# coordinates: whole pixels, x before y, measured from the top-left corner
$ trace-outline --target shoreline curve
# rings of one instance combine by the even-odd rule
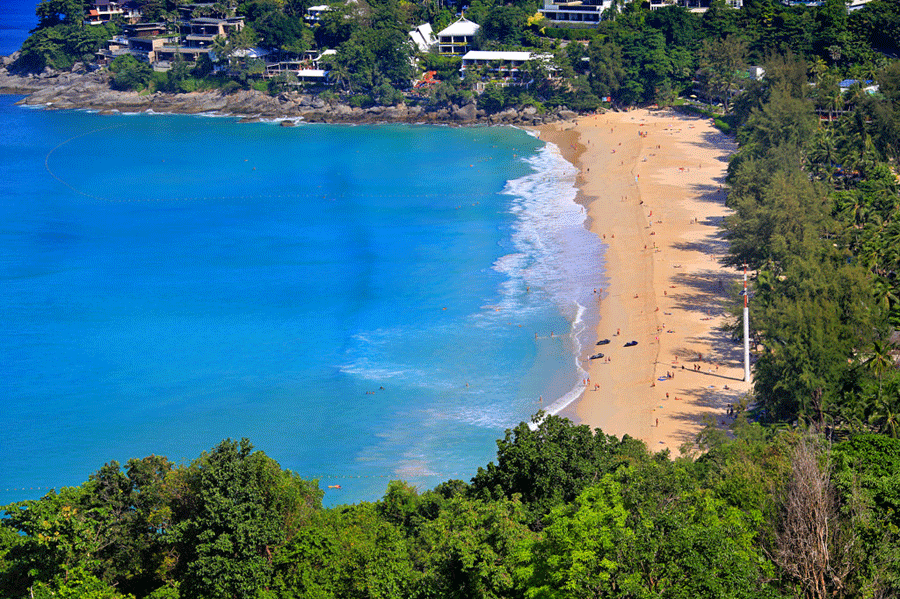
[[[737,405],[749,392],[752,382],[744,382],[741,349],[721,327],[727,323],[732,288],[742,275],[734,269],[722,266],[720,260],[727,248],[720,224],[730,212],[725,205],[724,181],[729,158],[737,148],[733,140],[713,127],[709,119],[665,110],[642,109],[585,116],[534,128],[541,140],[558,145],[563,156],[579,169],[577,201],[588,211],[587,227],[606,244],[605,269],[610,285],[599,294],[597,339],[610,339],[604,360],[585,360],[582,365],[590,377],[586,390],[561,415],[619,437],[626,434],[644,440],[652,452],[667,449],[676,457],[683,444],[691,444],[706,424],[729,425],[728,407]],[[625,347],[633,339],[638,345]]]

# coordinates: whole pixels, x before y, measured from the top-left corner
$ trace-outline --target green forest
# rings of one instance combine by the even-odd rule
[[[5,597],[151,598],[511,598],[890,597],[900,588],[900,559],[897,538],[900,521],[900,441],[884,435],[862,434],[831,444],[822,435],[787,427],[766,427],[740,418],[731,440],[713,429],[705,432],[695,452],[672,460],[666,451],[653,455],[642,442],[626,437],[620,440],[551,415],[534,431],[523,422],[498,442],[497,460],[478,470],[470,482],[450,480],[422,493],[402,481],[390,482],[381,500],[323,509],[318,485],[284,469],[246,441],[225,441],[185,466],[158,456],[106,464],[79,487],[64,488],[41,499],[8,505],[0,534],[0,594]]]
[[[791,7],[765,0],[748,1],[740,11],[715,1],[702,16],[674,6],[654,11],[639,3],[626,4],[592,30],[555,30],[536,18],[533,0],[507,3],[474,0],[466,14],[484,27],[483,48],[533,48],[553,52],[561,77],[539,77],[529,87],[488,85],[478,103],[496,108],[526,105],[594,110],[605,95],[617,106],[690,104],[683,110],[714,110],[720,127],[735,134],[739,147],[728,168],[727,264],[751,270],[751,331],[755,356],[753,393],[730,431],[709,427],[680,456],[652,452],[639,440],[615,438],[557,417],[535,418],[535,431],[523,422],[499,441],[495,461],[477,470],[469,481],[449,480],[428,491],[394,480],[377,502],[324,508],[318,482],[285,470],[247,441],[225,441],[186,465],[157,456],[104,465],[81,486],[62,488],[42,498],[8,505],[0,522],[0,597],[305,598],[519,598],[890,597],[900,595],[900,374],[897,342],[900,325],[900,196],[897,177],[900,121],[900,3],[876,0],[849,14],[843,2],[828,0],[820,7]],[[357,2],[364,10],[313,29],[302,23],[303,1],[254,0],[235,7],[249,21],[248,39],[222,43],[262,43],[288,54],[311,47],[337,47],[338,94],[394,102],[413,75],[408,46],[391,44],[425,19],[439,27],[455,17],[445,5],[394,0]],[[44,0],[38,10],[42,21],[23,48],[20,65],[65,67],[95,51],[99,30],[79,26],[79,0]],[[457,102],[473,97],[474,74],[460,80],[454,59],[425,54],[417,67],[437,70],[441,81],[422,102]],[[199,65],[133,79],[128,86],[197,89],[214,78]],[[175,5],[165,0],[148,0],[143,8],[167,19]],[[745,75],[749,64],[765,68],[760,80]],[[233,85],[257,85],[248,70]],[[703,106],[688,101],[694,92],[707,96]],[[116,66],[133,78],[135,66]]]

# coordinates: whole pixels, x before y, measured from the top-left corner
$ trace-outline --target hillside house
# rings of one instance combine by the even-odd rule
[[[438,50],[440,54],[452,56],[461,56],[471,50],[473,46],[476,33],[480,30],[481,26],[462,17],[437,34],[438,44]]]
[[[554,24],[599,24],[603,12],[612,7],[612,0],[576,0],[565,2],[555,2],[551,0],[545,0],[543,8],[539,12],[549,21]]]
[[[328,49],[318,54],[313,51],[307,51],[302,59],[269,63],[266,66],[265,78],[269,78],[286,73],[291,73],[295,75],[299,83],[314,83],[327,84],[328,77],[327,63],[323,62],[324,58],[336,55],[337,51],[333,49]]]
[[[466,52],[462,59],[460,70],[461,74],[471,69],[486,68],[490,73],[498,78],[519,79],[521,74],[521,66],[530,61],[540,60],[548,64],[551,56],[547,54],[541,54],[524,51],[473,51]]]
[[[423,53],[428,52],[437,45],[438,41],[430,24],[426,23],[417,27],[412,31],[408,32],[408,35],[418,50]]]
[[[117,0],[92,0],[84,19],[83,24],[92,26],[104,24],[116,19],[126,23],[138,23],[142,17],[141,11],[138,5],[134,1],[120,2]]]
[[[315,5],[317,6],[312,6],[307,9],[303,17],[305,22],[311,25],[316,25],[321,23],[325,13],[331,10],[330,6],[326,5]]]
[[[181,34],[184,39],[184,46],[191,48],[210,48],[216,37],[227,37],[232,32],[238,32],[243,29],[244,25],[243,17],[216,18],[201,17],[179,22]]]

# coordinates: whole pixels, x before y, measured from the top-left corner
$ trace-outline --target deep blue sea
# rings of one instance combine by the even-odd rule
[[[0,504],[43,495],[50,488],[79,484],[106,462],[158,454],[186,463],[225,438],[247,437],[284,467],[342,490],[327,490],[326,505],[378,499],[391,479],[402,479],[425,489],[451,478],[467,479],[495,456],[496,438],[543,406],[556,410],[578,395],[583,374],[578,365],[594,332],[593,289],[604,286],[601,243],[584,228],[585,215],[575,201],[575,171],[556,150],[518,129],[405,126],[280,126],[221,118],[162,115],[100,115],[82,111],[47,111],[14,106],[19,97],[0,96],[0,429]]]
[[[5,56],[11,54],[20,48],[23,41],[28,37],[28,32],[36,26],[38,20],[35,14],[35,9],[38,3],[36,0],[3,0],[0,10],[0,55]]]

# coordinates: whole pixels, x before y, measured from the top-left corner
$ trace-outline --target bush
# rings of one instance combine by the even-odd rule
[[[200,87],[200,81],[194,78],[188,78],[179,82],[178,87],[179,92],[184,93],[188,93],[197,91]]]
[[[424,55],[422,60],[426,71],[436,71],[436,78],[442,81],[451,80],[457,80],[459,77],[459,70],[461,63],[461,58],[429,53]]]
[[[591,40],[598,35],[598,31],[595,29],[586,29],[554,28],[548,27],[543,30],[545,36],[552,39],[559,39],[572,41],[583,40]]]
[[[730,124],[720,117],[714,118],[714,125],[724,133],[729,134],[732,132],[732,128]]]
[[[154,76],[152,68],[147,64],[139,61],[129,54],[118,57],[110,65],[109,70],[113,73],[112,84],[115,89],[136,91],[145,88]]]
[[[504,108],[506,101],[506,95],[501,87],[495,83],[489,83],[485,88],[478,100],[479,106],[489,113],[493,112],[497,112]]]
[[[222,86],[221,90],[223,94],[230,94],[235,92],[241,89],[241,85],[235,81],[228,81]]]
[[[351,107],[363,108],[367,108],[373,106],[374,102],[372,98],[368,95],[362,94],[352,96],[348,102]]]
[[[391,106],[403,103],[405,99],[403,94],[385,81],[377,90],[377,96],[379,105],[384,106]]]
[[[47,67],[59,70],[69,69],[77,62],[91,62],[98,48],[118,30],[116,24],[110,24],[93,27],[82,27],[78,24],[57,24],[57,25],[35,29],[22,45],[20,55],[13,65],[13,71],[39,72]]]

